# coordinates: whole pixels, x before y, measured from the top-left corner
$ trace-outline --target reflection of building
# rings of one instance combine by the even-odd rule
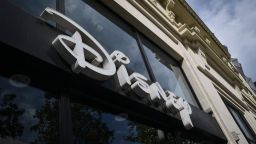
[[[18,143],[60,143],[144,143],[148,144],[165,143],[237,143],[241,144],[256,143],[255,133],[256,129],[256,94],[242,72],[242,68],[236,59],[231,59],[227,47],[223,46],[188,5],[184,0],[103,0],[99,1],[91,0],[51,0],[45,1],[23,0],[0,1],[0,45],[1,49],[0,58],[0,124],[0,143],[10,143],[14,141]],[[109,54],[118,49],[130,59],[130,63],[125,65],[129,77],[122,79],[124,83],[131,79],[131,85],[127,83],[120,89],[120,77],[125,72],[120,63],[115,65],[120,70],[118,74],[110,77],[104,76],[87,67],[80,67],[85,60],[89,66],[107,69],[111,68],[110,60],[106,63],[108,55],[96,48],[97,44],[88,38],[89,34],[96,39]],[[56,18],[55,14],[50,12],[48,16],[40,16],[47,6],[62,13],[69,19],[73,20],[89,33],[85,34],[78,27]],[[162,87],[163,91],[153,91],[151,86],[157,82]],[[51,42],[62,34],[63,43]],[[142,74],[145,78],[131,77],[135,72]],[[164,102],[174,98],[179,100],[168,105]],[[78,48],[83,44],[88,45],[86,50]],[[70,51],[61,51],[65,44]],[[178,101],[180,105],[188,102],[190,106],[182,105],[179,109]],[[173,93],[172,97],[164,91],[168,91]],[[191,112],[185,111],[191,107]],[[192,127],[183,127],[188,125]]]

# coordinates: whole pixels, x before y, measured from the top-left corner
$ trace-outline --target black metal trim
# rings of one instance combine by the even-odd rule
[[[65,94],[66,92],[60,94],[59,103],[59,144],[72,144],[72,138],[73,134],[72,127],[72,122],[71,113],[70,100],[69,96],[66,94]],[[62,13],[63,14],[65,14],[65,0],[56,0],[56,10]],[[56,29],[60,31],[63,31],[63,27],[58,24],[56,24]],[[65,88],[67,90],[68,90],[68,86],[67,89]],[[66,87],[65,84],[64,86]]]
[[[138,46],[140,50],[142,57],[146,66],[147,71],[148,69],[149,75],[150,77],[152,82],[156,82],[156,79],[151,66],[150,65],[148,57],[147,58],[146,53],[145,51],[142,43],[138,32],[136,31],[138,30],[134,30],[136,39],[138,44]]]
[[[147,70],[149,74],[149,76],[152,82],[156,82],[156,79],[151,66],[150,65],[148,57],[147,58],[146,53],[142,43],[138,32],[136,32],[138,31],[134,29],[135,37],[140,51],[145,64]],[[159,129],[157,130],[158,138],[162,141],[166,141],[166,136],[164,135],[166,135],[164,131]]]
[[[64,14],[65,14],[65,0],[56,0],[56,10]]]

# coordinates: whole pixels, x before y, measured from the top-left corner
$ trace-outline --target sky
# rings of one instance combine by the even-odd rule
[[[204,22],[220,41],[222,44],[227,46],[232,58],[238,58],[243,68],[245,75],[252,78],[253,81],[256,81],[256,0],[186,0],[187,2],[194,10]]]

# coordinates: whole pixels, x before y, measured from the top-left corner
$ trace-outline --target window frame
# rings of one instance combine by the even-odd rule
[[[247,141],[251,143],[252,142],[256,144],[256,135],[253,131],[251,127],[245,118],[239,110],[234,106],[226,101],[224,101],[228,110],[230,113],[232,117],[236,123],[243,134]],[[238,121],[237,118],[236,119],[233,113],[232,113],[230,109],[232,109],[237,114],[239,119],[243,122],[248,130],[249,133],[253,136],[255,140],[251,140],[251,139],[247,137],[243,129],[242,130],[242,126],[240,126]]]
[[[176,63],[177,63],[178,66],[185,81],[184,81],[188,86],[188,88],[191,92],[192,96],[194,99],[197,106],[195,106],[195,105],[188,102],[189,104],[194,106],[202,110],[202,107],[194,91],[194,90],[191,85],[181,66],[181,63],[176,60],[163,50],[164,49],[159,48],[159,52],[160,51],[170,58],[170,59]],[[143,37],[149,41],[150,42],[157,47],[160,47],[157,45],[145,36],[136,31],[138,36],[138,43],[143,55],[145,56],[145,61],[146,67],[148,67],[149,74],[150,74],[152,78],[151,78],[153,82],[157,82],[157,80],[152,68],[152,67],[148,59],[148,57],[145,51],[145,47],[141,39],[141,37]]]

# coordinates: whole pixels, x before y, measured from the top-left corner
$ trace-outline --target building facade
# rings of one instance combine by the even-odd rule
[[[98,144],[105,144],[109,143],[118,144],[155,144],[159,143],[190,144],[217,144],[222,143],[239,144],[256,143],[256,94],[233,62],[226,46],[222,45],[184,0],[30,0],[6,0],[0,2],[0,45],[1,49],[0,58],[0,143],[10,144],[15,143],[21,144],[25,143]]]

